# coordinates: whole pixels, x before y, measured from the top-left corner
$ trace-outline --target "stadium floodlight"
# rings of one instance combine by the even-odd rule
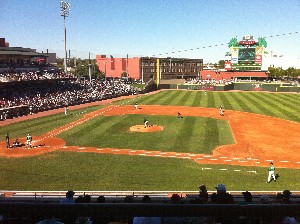
[[[65,54],[64,63],[65,73],[67,73],[67,58],[66,41],[66,16],[67,18],[69,14],[70,4],[64,1],[61,1],[60,8],[61,8],[60,15],[64,17],[64,48]]]

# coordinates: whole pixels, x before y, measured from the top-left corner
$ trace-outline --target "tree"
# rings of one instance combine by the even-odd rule
[[[89,78],[89,60],[87,59],[83,59],[85,60],[77,60],[78,63],[75,70],[75,75],[78,77],[82,77]],[[101,79],[105,77],[104,73],[100,71],[98,65],[97,66],[96,61],[95,59],[90,61],[91,75],[92,78],[99,78]]]
[[[219,69],[224,69],[225,67],[225,60],[220,60],[218,64],[219,65]]]

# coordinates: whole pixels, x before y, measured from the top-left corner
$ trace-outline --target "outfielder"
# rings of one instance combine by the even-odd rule
[[[270,162],[269,172],[268,175],[268,179],[267,183],[271,183],[270,182],[272,179],[273,178],[276,183],[275,170],[275,165],[274,167],[273,162]]]

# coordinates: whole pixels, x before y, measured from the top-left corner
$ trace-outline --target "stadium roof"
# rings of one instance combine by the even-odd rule
[[[18,55],[29,56],[33,57],[37,57],[41,56],[45,57],[49,56],[47,54],[35,52],[35,50],[29,48],[13,47],[0,47],[0,55],[7,55],[5,56],[12,55],[16,56]]]

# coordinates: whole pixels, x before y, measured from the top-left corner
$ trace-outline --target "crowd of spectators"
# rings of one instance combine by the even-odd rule
[[[40,74],[36,72],[24,72],[20,73],[1,75],[11,80],[40,80],[41,78],[54,79],[50,82],[22,82],[26,84],[11,88],[6,88],[6,90],[0,91],[0,108],[11,108],[23,105],[27,105],[30,112],[30,114],[46,110],[78,104],[100,100],[125,95],[137,94],[139,90],[129,84],[125,84],[124,80],[120,79],[99,80],[97,79],[91,81],[86,79],[69,79],[61,80],[62,77],[66,77],[64,73],[46,73]]]
[[[71,74],[67,74],[62,71],[57,71],[53,72],[47,71],[43,72],[37,71],[17,71],[13,72],[4,72],[0,73],[0,82],[4,82],[23,81],[41,80],[45,80],[50,79],[50,80],[55,79],[72,78],[75,78],[75,76]]]
[[[156,203],[161,203],[173,205],[184,204],[227,204],[244,206],[252,204],[295,204],[300,202],[291,199],[292,193],[288,190],[284,190],[283,192],[273,196],[263,195],[256,196],[254,201],[251,192],[247,191],[243,192],[242,195],[233,195],[227,192],[224,184],[220,184],[214,188],[216,188],[216,192],[209,195],[204,184],[199,187],[199,195],[193,195],[192,197],[184,196],[175,193],[169,198],[166,200],[156,199],[155,203],[149,195],[144,195],[142,199],[129,195],[126,196],[118,202],[112,202],[115,203],[141,203],[145,204]],[[232,217],[229,213],[228,217],[221,216],[210,217],[212,216],[188,217],[182,217],[178,216],[170,217],[135,217],[127,216],[115,217],[103,216],[103,218],[97,217],[72,217],[72,219],[59,220],[65,223],[79,223],[124,224],[202,224],[206,223],[213,224],[217,223],[222,224],[233,223],[244,224],[261,224],[268,223],[297,224],[299,220],[297,221],[300,217],[284,217],[272,219],[264,217],[250,217],[244,216]],[[66,192],[66,197],[59,202],[63,204],[86,203],[112,203],[107,201],[105,196],[101,195],[99,196],[93,201],[92,197],[88,195],[80,195],[74,198],[75,192],[71,191]]]
[[[198,77],[196,78],[190,78],[186,79],[184,84],[188,84],[205,85],[228,85],[234,83],[236,80],[232,78],[228,80],[224,79],[217,80],[213,79],[202,79]]]

